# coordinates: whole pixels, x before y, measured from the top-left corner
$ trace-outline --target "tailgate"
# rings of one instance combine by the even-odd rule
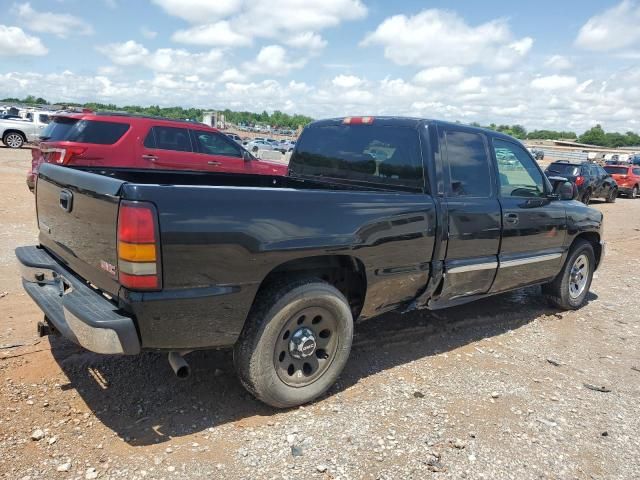
[[[117,224],[119,201],[119,193],[124,181],[105,176],[45,163],[40,167],[36,190],[36,200],[40,243],[56,256],[73,271],[94,285],[114,296],[118,293],[119,285],[116,278],[117,252]]]

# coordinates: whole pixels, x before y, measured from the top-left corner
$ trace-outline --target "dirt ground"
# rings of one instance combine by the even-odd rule
[[[37,242],[33,197],[24,184],[30,157],[29,150],[14,151],[0,150],[0,314],[0,479],[176,478],[267,479],[422,479],[426,478],[511,479],[640,479],[640,201],[621,198],[614,204],[595,203],[594,207],[604,212],[607,256],[594,281],[588,305],[578,312],[561,312],[546,306],[536,287],[448,310],[384,316],[359,325],[351,359],[336,387],[312,405],[285,411],[272,410],[247,395],[234,376],[230,354],[223,352],[199,352],[188,355],[194,374],[183,382],[174,377],[164,355],[146,354],[132,358],[91,354],[60,338],[38,339],[35,329],[41,313],[22,290],[13,248]]]

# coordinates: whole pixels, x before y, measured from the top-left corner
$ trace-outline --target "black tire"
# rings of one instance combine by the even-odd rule
[[[588,205],[590,204],[591,198],[591,193],[590,189],[587,189],[582,196],[581,201],[583,204]]]
[[[618,189],[614,187],[612,187],[609,192],[609,193],[606,198],[606,203],[615,203],[616,200],[618,195]]]
[[[25,139],[23,135],[18,132],[14,131],[10,131],[5,133],[3,137],[3,142],[7,147],[17,149],[22,147],[25,143]]]
[[[630,198],[635,199],[638,197],[638,185],[634,185],[634,186],[632,189],[630,195],[629,193]]]
[[[586,302],[586,298],[590,288],[596,264],[593,246],[588,242],[584,240],[578,239],[571,248],[564,265],[560,272],[553,281],[543,286],[543,293],[552,306],[565,310],[575,310],[581,308]],[[580,291],[572,290],[572,285],[577,285],[576,280],[575,273],[577,273],[575,269],[576,263],[581,257],[587,259],[587,268],[584,285]]]
[[[247,319],[242,333],[234,348],[234,361],[240,381],[249,392],[264,403],[279,408],[293,407],[312,401],[332,386],[342,371],[349,356],[353,334],[353,319],[347,298],[333,286],[317,278],[298,280],[264,289],[258,296]],[[313,332],[313,352],[305,350],[309,337],[299,335],[301,330]],[[303,339],[299,351],[290,349],[295,337]],[[303,353],[311,356],[300,359],[294,355]],[[330,329],[328,336],[321,336]],[[304,312],[312,312],[308,317]]]

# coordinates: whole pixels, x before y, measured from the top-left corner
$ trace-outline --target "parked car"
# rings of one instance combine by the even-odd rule
[[[533,148],[528,148],[528,149],[532,155],[537,160],[543,160],[544,158],[544,151],[541,149],[534,148],[532,147]]]
[[[629,157],[629,163],[632,165],[639,165],[640,167],[640,155],[638,154],[634,154]]]
[[[246,149],[254,153],[260,150],[274,150],[277,148],[274,144],[263,139],[254,139],[254,140],[247,142],[245,146]]]
[[[241,137],[239,135],[232,133],[226,133],[225,135],[239,144],[242,145],[243,141]]]
[[[15,252],[22,267],[23,287],[46,314],[38,329],[41,335],[56,332],[97,353],[136,354],[146,350],[165,351],[176,374],[186,376],[190,369],[182,355],[195,349],[233,347],[235,367],[243,385],[260,400],[276,407],[289,407],[311,401],[327,390],[336,380],[349,356],[355,320],[370,318],[392,310],[440,309],[526,286],[540,284],[551,303],[562,309],[577,309],[585,304],[593,274],[603,260],[602,212],[569,200],[573,185],[565,181],[555,193],[537,163],[518,141],[501,133],[444,122],[404,118],[351,117],[314,122],[304,130],[292,155],[289,176],[222,175],[206,172],[195,174],[86,167],[70,169],[47,163],[40,168],[36,196],[40,246],[19,247]],[[517,166],[504,170],[496,161],[496,152],[517,158]],[[369,152],[374,148],[381,153],[376,159]]]
[[[605,166],[604,169],[614,179],[617,184],[619,192],[635,199],[637,197],[640,190],[640,166],[633,166],[627,165],[625,166]]]
[[[52,115],[48,112],[35,112],[30,119],[14,118],[0,119],[0,137],[5,146],[12,148],[21,148],[27,142],[32,142],[37,141],[38,137],[49,123]]]
[[[548,166],[545,172],[548,176],[563,177],[574,184],[577,188],[578,199],[588,206],[592,198],[604,198],[608,204],[615,202],[618,192],[618,187],[616,181],[601,166],[588,162],[555,161]]]
[[[107,112],[63,115],[56,116],[47,128],[42,132],[41,141],[32,154],[32,168],[26,182],[32,190],[39,166],[43,163],[54,163],[70,166],[92,166],[120,168],[205,171],[278,175],[286,174],[286,167],[277,163],[258,160],[241,146],[216,129],[194,122]]]

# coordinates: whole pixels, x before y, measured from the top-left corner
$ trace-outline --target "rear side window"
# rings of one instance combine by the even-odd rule
[[[446,150],[450,174],[450,184],[449,193],[454,196],[485,197],[491,197],[491,172],[483,135],[475,133],[445,129]]]
[[[79,120],[70,131],[66,140],[76,142],[109,145],[113,144],[119,140],[129,128],[129,124],[102,121],[84,120]]]
[[[41,140],[60,141],[65,140],[71,130],[78,121],[78,119],[65,117],[56,117],[45,127],[40,136]]]
[[[129,128],[129,124],[104,121],[90,120],[80,120],[71,118],[57,117],[42,131],[41,140],[64,141],[109,145],[113,144],[119,140]]]
[[[422,163],[417,129],[406,127],[375,125],[331,125],[307,128],[301,135],[289,165],[290,175],[298,175],[322,177],[329,179],[345,179],[369,184],[388,185],[396,186],[413,191],[421,191],[424,185]]]
[[[148,148],[154,148],[166,150],[189,152],[193,151],[188,129],[181,128],[160,126],[155,126],[154,125],[145,139],[144,146]]]
[[[634,175],[636,175],[640,176],[640,168],[634,168],[632,171]]]

